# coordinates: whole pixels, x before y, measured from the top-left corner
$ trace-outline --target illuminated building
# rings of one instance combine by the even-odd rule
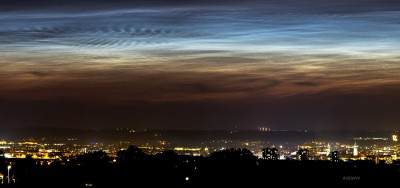
[[[278,149],[274,147],[275,148],[270,149],[272,148],[267,147],[262,150],[262,158],[266,160],[279,160],[279,154]]]
[[[353,156],[357,157],[358,155],[358,146],[356,142],[355,141],[353,148]]]
[[[360,153],[359,155],[359,159],[362,160],[366,160],[367,156],[363,153]]]
[[[180,147],[175,147],[174,150],[177,154],[182,155],[199,156],[201,155],[201,149],[203,148],[196,148]]]
[[[331,147],[329,143],[328,143],[326,151],[326,152],[328,156],[331,152]],[[337,151],[336,150],[336,152],[337,152]]]
[[[272,158],[272,152],[270,148],[268,147],[266,148],[264,148],[263,151],[262,155],[263,159],[267,160],[271,160]]]
[[[396,135],[392,135],[392,140],[395,142],[399,141],[398,140],[398,136]]]

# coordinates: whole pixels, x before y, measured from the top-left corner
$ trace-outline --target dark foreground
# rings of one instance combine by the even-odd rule
[[[83,187],[87,186],[98,187],[152,187],[159,186],[170,187],[211,187],[220,186],[225,187],[242,185],[246,187],[260,185],[266,185],[260,187],[272,187],[272,185],[280,185],[284,187],[291,185],[305,186],[330,185],[362,184],[367,185],[372,183],[381,185],[395,183],[400,180],[400,166],[395,164],[390,165],[384,164],[376,164],[371,161],[355,161],[349,162],[278,160],[264,160],[255,158],[248,150],[233,150],[229,152],[217,152],[208,157],[179,156],[170,150],[158,155],[146,155],[136,148],[132,148],[118,153],[118,157],[110,158],[102,151],[87,154],[74,158],[64,159],[52,162],[35,160],[30,158],[24,159],[2,159],[1,171],[4,175],[4,184],[0,185],[4,187]],[[7,164],[13,165],[10,171],[11,185],[7,185]]]

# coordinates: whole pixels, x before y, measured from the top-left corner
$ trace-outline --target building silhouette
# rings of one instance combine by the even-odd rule
[[[307,149],[300,149],[297,154],[297,159],[303,161],[309,160],[309,150]]]
[[[274,147],[274,148],[271,149],[271,153],[272,155],[271,154],[272,160],[279,160],[279,154],[278,149]]]
[[[262,149],[262,155],[263,159],[268,160],[279,160],[279,153],[278,149],[274,147],[275,148],[270,149],[272,148],[267,147],[267,148]]]
[[[272,150],[268,147],[263,149],[262,150],[262,156],[264,160],[271,160],[272,158]]]
[[[339,162],[340,158],[339,157],[339,152],[337,151],[332,151],[334,152],[330,152],[330,160],[333,162]]]

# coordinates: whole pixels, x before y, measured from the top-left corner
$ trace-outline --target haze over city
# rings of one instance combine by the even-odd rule
[[[0,128],[54,127],[94,129],[123,127],[157,129],[256,129],[263,126],[278,130],[296,130],[300,129],[323,130],[398,130],[400,123],[400,67],[399,2],[394,0],[381,1],[369,0],[326,0],[238,1],[232,0],[210,1],[77,1],[3,1],[0,8]]]

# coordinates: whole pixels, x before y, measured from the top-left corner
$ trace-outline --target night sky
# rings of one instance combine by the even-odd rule
[[[114,1],[76,0],[30,1],[0,2],[0,128],[25,127],[113,128],[118,127],[175,129],[229,129],[236,126],[240,129],[254,129],[260,126],[267,126],[272,129],[359,130],[396,130],[400,128],[400,0],[248,0],[244,1],[226,0],[214,0]]]

